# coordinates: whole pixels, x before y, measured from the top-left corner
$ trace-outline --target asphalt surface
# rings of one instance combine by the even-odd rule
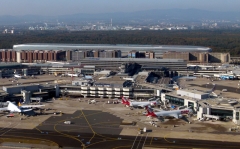
[[[79,149],[83,148],[98,149],[117,149],[121,148],[126,149],[140,149],[144,147],[159,148],[177,148],[175,149],[184,148],[225,148],[229,149],[234,148],[239,148],[240,143],[227,142],[207,141],[194,140],[182,139],[169,139],[166,134],[164,138],[160,138],[148,137],[152,132],[148,132],[143,134],[138,134],[137,132],[131,136],[120,136],[120,133],[123,129],[119,127],[123,120],[111,114],[106,112],[91,110],[81,110],[71,114],[64,114],[61,116],[53,116],[48,119],[32,130],[16,129],[12,127],[8,128],[0,128],[0,133],[1,139],[8,138],[22,138],[30,140],[35,139],[51,142],[55,145],[62,147],[69,147]],[[64,124],[64,121],[71,121],[73,124]]]

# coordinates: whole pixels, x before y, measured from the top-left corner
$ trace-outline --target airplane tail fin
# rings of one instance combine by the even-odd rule
[[[127,99],[126,98],[122,96],[122,101],[123,103],[127,103]]]
[[[147,115],[149,116],[153,114],[154,113],[152,109],[148,106],[145,106],[146,112],[147,110]]]
[[[17,106],[11,102],[10,101],[6,101],[8,102],[8,110],[10,111],[21,112],[21,111],[18,106]]]
[[[122,98],[122,103],[125,104],[126,103],[126,99],[122,96],[121,100]]]
[[[215,83],[211,91],[212,92],[214,92],[216,87],[216,85]]]

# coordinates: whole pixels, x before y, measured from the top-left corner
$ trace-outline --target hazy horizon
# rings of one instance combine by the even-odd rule
[[[223,0],[203,0],[199,1],[187,0],[147,0],[149,1],[143,0],[130,0],[132,1],[124,0],[86,0],[88,1],[82,0],[78,1],[72,0],[41,0],[37,1],[29,0],[13,0],[9,1],[1,0],[0,15],[11,15],[15,16],[28,15],[42,15],[49,16],[64,15],[82,13],[89,13],[93,14],[98,13],[103,13],[126,12],[133,12],[145,10],[158,9],[198,9],[203,10],[223,12],[234,11],[239,12],[239,8],[240,2],[239,0],[233,0],[229,1]]]

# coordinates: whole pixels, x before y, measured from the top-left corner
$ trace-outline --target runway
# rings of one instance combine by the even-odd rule
[[[16,139],[24,139],[30,142],[35,140],[41,143],[46,143],[47,141],[50,146],[65,147],[69,147],[79,149],[79,148],[100,149],[142,149],[143,147],[160,148],[219,148],[239,148],[240,143],[224,142],[210,141],[206,141],[182,139],[168,139],[167,133],[163,138],[150,137],[151,132],[142,134],[138,134],[137,132],[131,136],[121,136],[120,134],[122,130],[120,126],[123,120],[116,116],[109,113],[96,110],[79,110],[72,114],[64,114],[61,116],[53,116],[48,119],[32,130],[16,129],[13,127],[0,129],[1,141],[9,138],[13,140]],[[67,119],[73,123],[71,124],[63,124]],[[12,124],[14,127],[17,124]]]

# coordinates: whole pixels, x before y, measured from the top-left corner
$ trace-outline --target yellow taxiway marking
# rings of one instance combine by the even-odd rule
[[[150,142],[150,146],[152,143],[153,137],[152,137]]]
[[[63,135],[64,136],[75,140],[81,143],[83,149],[85,149],[85,145],[82,141],[77,138],[74,137],[74,136],[63,133],[57,130],[56,127],[60,122],[66,121],[67,120],[62,120],[58,122],[54,125],[54,130],[58,133]],[[74,117],[77,118],[79,118],[83,115],[81,113],[78,117]]]
[[[91,140],[95,137],[96,133],[93,129],[91,125],[85,115],[83,111],[81,110],[83,116],[88,124],[89,127],[93,133],[93,135],[91,139],[88,141],[91,142]]]
[[[169,143],[174,143],[169,141],[165,138],[171,134],[169,133],[164,136],[164,140]]]
[[[36,127],[35,128],[35,129],[42,133],[42,131]]]

